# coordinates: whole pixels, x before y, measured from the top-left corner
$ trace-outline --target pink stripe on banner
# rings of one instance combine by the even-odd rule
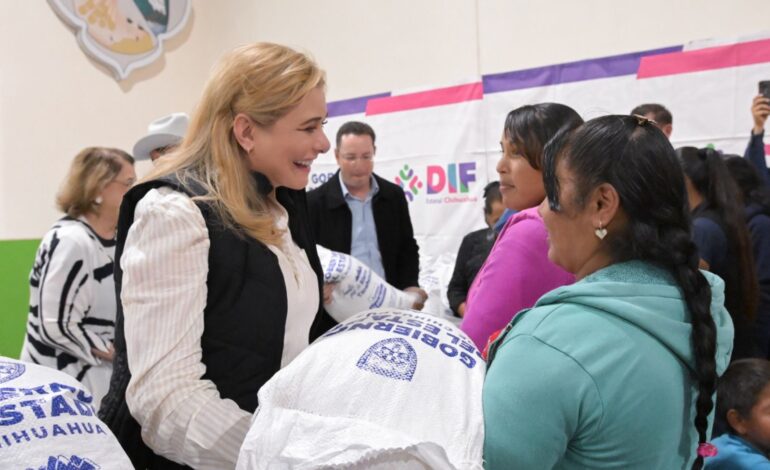
[[[366,115],[373,115],[446,105],[468,101],[479,100],[483,99],[483,89],[482,82],[431,90],[427,91],[373,99],[369,100],[366,107]]]
[[[770,39],[760,40],[689,51],[642,57],[637,78],[648,78],[687,73],[770,62]]]
[[[766,155],[770,155],[770,145],[766,145],[764,146],[765,152]]]

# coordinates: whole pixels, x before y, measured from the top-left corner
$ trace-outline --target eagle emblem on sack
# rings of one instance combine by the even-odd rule
[[[38,467],[38,470],[98,470],[102,468],[91,460],[87,458],[80,457],[76,455],[73,455],[69,458],[62,456],[50,456],[45,466]]]
[[[413,347],[405,340],[401,338],[392,338],[379,341],[371,346],[366,351],[359,359],[356,365],[359,368],[392,379],[410,381],[413,379],[417,364],[417,355]]]
[[[14,379],[22,375],[25,371],[25,367],[23,364],[12,362],[0,362],[0,384]]]

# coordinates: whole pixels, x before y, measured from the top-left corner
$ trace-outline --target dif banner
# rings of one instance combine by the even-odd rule
[[[308,189],[312,189],[329,180],[337,170],[333,149],[337,129],[344,123],[351,120],[363,121],[372,126],[376,134],[376,154],[374,160],[374,172],[381,177],[402,187],[408,204],[416,239],[419,245],[422,266],[444,253],[455,254],[464,235],[471,231],[484,226],[483,211],[483,187],[497,177],[494,167],[499,152],[486,152],[484,146],[485,123],[481,99],[462,102],[367,116],[360,114],[330,118],[324,130],[332,143],[332,150],[319,158],[312,166]]]
[[[420,247],[420,254],[423,261],[448,252],[455,253],[463,236],[470,231],[483,227],[483,189],[487,181],[487,159],[485,154],[436,155],[389,159],[382,161],[375,160],[375,174],[402,187],[407,199],[416,239]],[[336,164],[314,164],[310,179],[311,187],[316,187],[331,178],[337,170]]]
[[[455,254],[464,235],[483,226],[483,186],[498,179],[495,165],[500,156],[500,143],[506,114],[519,106],[544,102],[559,102],[571,106],[586,120],[608,114],[627,114],[641,103],[662,103],[673,113],[673,133],[670,141],[674,147],[711,145],[726,153],[742,154],[749,139],[752,120],[750,108],[760,80],[770,80],[770,38],[763,36],[719,42],[718,46],[709,41],[630,53],[487,75],[446,87],[385,93],[329,103],[330,119],[325,131],[332,141],[343,122],[352,120],[363,121],[371,125],[377,134],[375,173],[404,187],[421,251],[421,266],[430,266],[440,254]],[[337,168],[332,151],[319,158],[313,168],[309,188],[321,185]]]

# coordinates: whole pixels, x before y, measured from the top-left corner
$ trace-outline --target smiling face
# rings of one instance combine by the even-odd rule
[[[542,179],[542,172],[532,167],[527,159],[504,133],[501,140],[502,154],[496,166],[500,182],[500,190],[505,207],[516,210],[522,210],[537,206],[545,197],[545,191]]]
[[[323,130],[323,125],[327,115],[325,93],[321,87],[314,89],[295,107],[288,113],[269,126],[253,125],[252,132],[253,146],[247,154],[249,169],[264,174],[274,187],[286,187],[292,189],[302,189],[307,185],[311,164],[320,154],[329,150],[330,144]]]
[[[556,176],[559,186],[559,209],[554,211],[546,198],[540,205],[538,211],[544,222],[548,233],[548,256],[551,261],[580,279],[612,263],[607,242],[596,235],[596,229],[610,227],[608,231],[617,230],[624,226],[624,217],[620,208],[617,193],[611,185],[604,183],[591,190],[586,197],[579,200],[577,181],[566,163],[562,161],[556,165]]]

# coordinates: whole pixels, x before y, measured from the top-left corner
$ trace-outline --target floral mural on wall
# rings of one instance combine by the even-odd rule
[[[191,9],[191,0],[48,0],[51,7],[67,24],[74,28],[78,42],[86,53],[112,70],[116,80],[123,80],[135,69],[148,65],[161,56],[163,48],[163,42],[181,31],[189,18]]]

